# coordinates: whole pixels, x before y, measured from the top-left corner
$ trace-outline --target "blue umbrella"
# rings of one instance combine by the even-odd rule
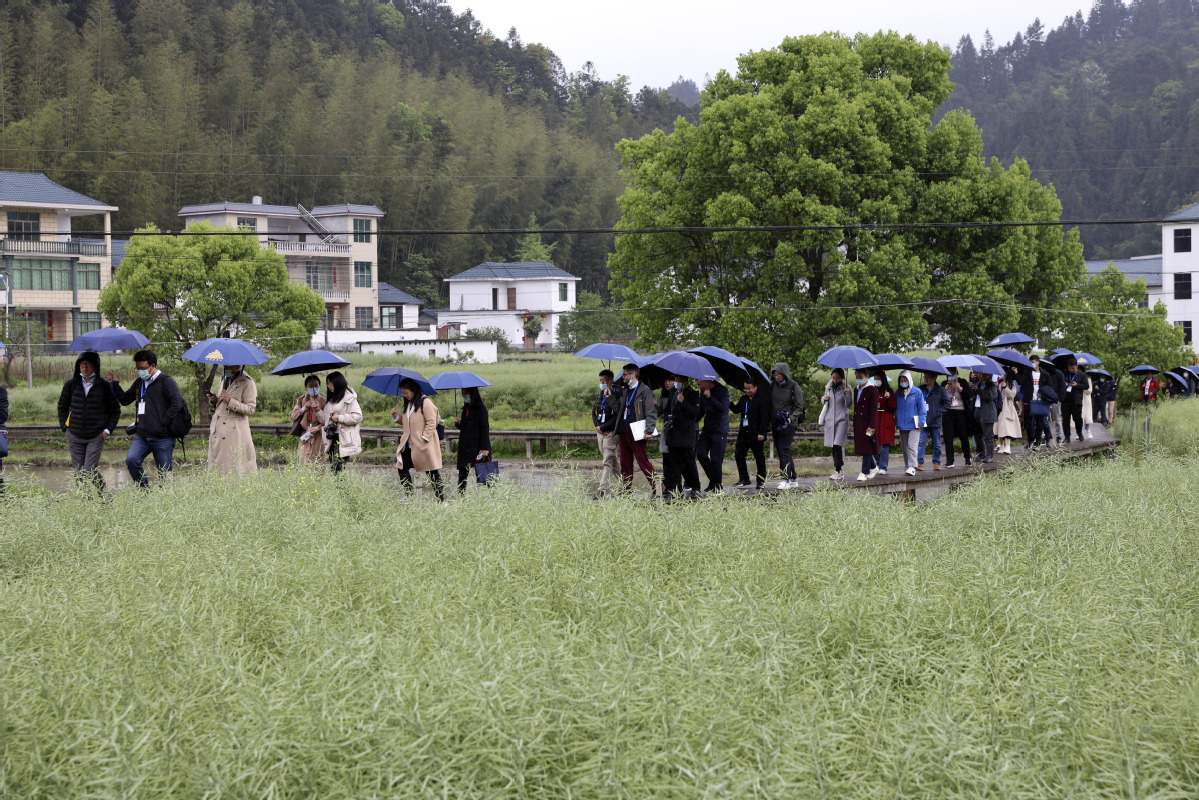
[[[1080,365],[1089,366],[1097,366],[1103,363],[1098,357],[1090,353],[1082,352],[1075,353],[1077,363]]]
[[[1185,367],[1180,367],[1178,371],[1185,371],[1189,372],[1199,378],[1199,366],[1183,366]],[[0,349],[3,349],[3,344],[0,342]],[[1091,370],[1094,371],[1099,371],[1097,370]]]
[[[945,375],[949,374],[948,370],[939,362],[935,359],[924,357],[916,356],[911,359],[913,363],[913,368],[921,372]]]
[[[1014,350],[1008,349],[998,349],[987,352],[987,357],[1001,364],[1015,367],[1032,368],[1032,363],[1028,357]]]
[[[368,374],[362,383],[363,386],[379,393],[391,396],[400,396],[400,381],[405,378],[410,378],[416,381],[422,392],[427,396],[432,396],[438,393],[426,378],[418,372],[406,368],[393,367],[377,369]]]
[[[883,369],[911,369],[915,366],[912,360],[897,354],[887,353],[876,354],[875,358],[878,363],[878,368]]]
[[[1140,374],[1155,374],[1159,372],[1158,368],[1150,365],[1140,365],[1129,370],[1129,374],[1137,375]]]
[[[1187,382],[1185,378],[1175,372],[1167,371],[1164,375],[1173,379],[1184,386],[1187,386]]]
[[[769,384],[771,379],[769,374],[757,364],[749,359],[742,357],[741,360],[746,369],[748,377],[757,383],[765,384]]]
[[[211,338],[203,341],[183,353],[182,358],[196,363],[228,365],[259,365],[268,361],[269,357],[253,344],[233,338]]]
[[[1001,365],[993,359],[987,356],[977,355],[972,356],[980,362],[979,366],[970,368],[976,372],[985,373],[1002,376],[1006,373]]]
[[[491,383],[474,373],[467,371],[451,371],[433,375],[428,381],[434,390],[456,390],[492,386]]]
[[[331,352],[322,350],[316,350],[296,353],[282,360],[269,374],[276,375],[292,375],[333,370],[352,365],[351,362]]]
[[[632,349],[623,345],[608,343],[595,343],[585,347],[574,354],[575,356],[610,361],[619,361],[635,363],[639,366],[644,366],[644,360]]]
[[[879,368],[879,364],[874,355],[864,348],[853,346],[836,346],[826,351],[816,359],[817,363],[828,368],[838,368],[851,370]]]
[[[697,354],[680,351],[673,351],[662,354],[655,359],[653,365],[671,375],[675,375],[702,380],[718,381],[719,377],[715,369],[707,359]]]
[[[1057,356],[1066,355],[1074,355],[1074,351],[1064,347],[1060,347],[1054,349],[1050,352],[1051,356],[1056,358]]]
[[[1002,334],[996,337],[986,344],[987,348],[993,348],[1015,344],[1034,343],[1034,338],[1022,333],[1015,332]]]
[[[970,355],[946,355],[935,359],[945,367],[952,368],[963,368],[972,370],[979,366],[982,362],[976,356]]]
[[[121,328],[103,328],[85,333],[75,338],[66,349],[71,352],[129,350],[139,349],[145,347],[150,343],[147,337],[138,331]]]
[[[1087,370],[1087,375],[1099,375],[1103,376],[1107,378],[1111,378],[1112,376],[1109,372],[1103,369],[1096,368]]]
[[[712,346],[703,346],[690,349],[688,352],[696,354],[706,359],[726,383],[736,386],[743,384],[748,378],[748,372],[741,358],[726,350]]]

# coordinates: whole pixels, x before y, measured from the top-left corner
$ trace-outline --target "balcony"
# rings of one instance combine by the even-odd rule
[[[324,289],[315,289],[322,297],[327,302],[348,303],[350,294],[349,290]]]
[[[103,257],[108,255],[107,248],[103,240],[83,240],[79,239],[57,240],[31,240],[8,237],[0,240],[0,253],[13,254],[31,254],[77,256],[96,256]]]
[[[269,241],[260,246],[265,250],[273,246],[276,252],[285,255],[332,255],[348,257],[351,255],[351,245],[338,243],[283,241]]]

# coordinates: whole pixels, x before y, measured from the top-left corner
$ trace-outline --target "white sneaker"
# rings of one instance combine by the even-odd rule
[[[915,468],[907,468],[909,469],[905,470],[905,475],[910,476],[914,476],[916,472]]]
[[[864,473],[860,473],[857,478],[856,480],[859,481],[863,481],[861,482],[868,481],[869,477],[868,475]]]
[[[778,490],[786,490],[790,488],[789,482],[785,480],[780,481],[777,487]]]
[[[880,475],[887,475],[887,471],[884,469],[875,468],[874,472],[875,474]]]
[[[880,474],[886,474],[877,467],[872,469],[870,473],[867,475],[867,479],[873,478]]]
[[[844,473],[841,471],[835,471],[829,475],[829,480],[844,480]]]

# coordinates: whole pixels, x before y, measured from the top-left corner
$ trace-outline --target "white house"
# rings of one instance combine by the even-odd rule
[[[1192,343],[1193,327],[1199,316],[1199,300],[1192,292],[1192,275],[1199,271],[1199,248],[1193,246],[1193,239],[1199,240],[1199,236],[1193,236],[1192,231],[1199,228],[1199,203],[1167,217],[1162,227],[1162,285],[1168,320],[1182,328],[1187,344]]]
[[[205,220],[216,226],[231,225],[257,233],[262,249],[272,248],[285,257],[290,280],[307,285],[323,297],[330,330],[375,330],[381,325],[378,280],[378,251],[377,222],[385,214],[375,206],[350,204],[318,206],[310,211],[300,206],[265,205],[256,195],[250,203],[221,202],[186,206],[177,213],[188,225]]]
[[[1084,263],[1088,275],[1095,275],[1112,266],[1120,270],[1130,281],[1143,280],[1146,284],[1146,298],[1140,305],[1144,307],[1152,307],[1160,300],[1168,305],[1167,292],[1163,290],[1162,263],[1162,254],[1157,254],[1123,259],[1109,259],[1088,260]]]
[[[501,328],[514,346],[524,340],[524,319],[533,316],[540,317],[542,329],[534,343],[534,347],[552,347],[556,345],[557,326],[561,315],[575,308],[577,301],[577,278],[547,262],[498,263],[486,262],[447,279],[450,297],[449,308],[437,311],[438,328],[448,327],[461,334],[468,330],[495,327]]]

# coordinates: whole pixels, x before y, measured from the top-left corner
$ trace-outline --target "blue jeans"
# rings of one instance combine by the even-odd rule
[[[165,473],[172,471],[172,459],[175,440],[171,438],[154,438],[144,437],[139,433],[134,435],[126,459],[126,466],[133,481],[143,488],[148,488],[149,484],[142,466],[146,456],[152,454],[161,480]]]
[[[928,441],[931,435],[933,446],[933,463],[939,465],[941,461],[942,450],[941,431],[940,427],[928,428],[921,429],[919,441],[917,448],[918,458],[918,464],[923,465]]]
[[[887,471],[889,462],[889,455],[890,445],[880,445],[880,452],[876,459],[878,468],[883,471]]]
[[[863,455],[862,473],[867,475],[874,469],[877,464],[877,456],[871,455]]]

